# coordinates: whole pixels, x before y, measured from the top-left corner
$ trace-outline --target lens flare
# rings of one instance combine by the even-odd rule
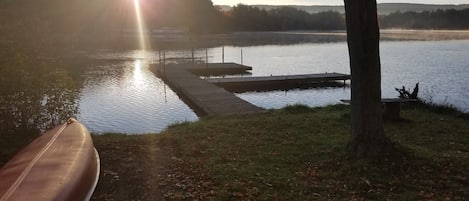
[[[140,4],[139,0],[134,0],[134,2],[135,10],[138,29],[138,34],[140,46],[141,49],[144,50],[146,49],[146,44],[145,46],[146,39],[145,41],[144,25],[142,17],[141,9],[140,8]]]

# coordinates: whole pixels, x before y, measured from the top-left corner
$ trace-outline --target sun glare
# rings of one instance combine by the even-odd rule
[[[140,4],[139,0],[134,0],[135,11],[136,15],[137,26],[138,30],[138,34],[140,46],[141,49],[145,50],[146,48],[145,42],[144,25],[143,21],[142,16],[140,5]]]
[[[132,78],[133,85],[137,88],[141,88],[144,83],[144,73],[142,67],[143,69],[143,64],[141,60],[142,59],[138,59],[134,61],[134,66],[132,74],[133,75]]]

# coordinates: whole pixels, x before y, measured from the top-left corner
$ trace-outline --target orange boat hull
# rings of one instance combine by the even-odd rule
[[[98,153],[95,149],[90,135],[87,129],[80,123],[73,119],[71,119],[63,124],[58,126],[42,135],[14,156],[0,171],[0,201],[15,200],[21,201],[30,200],[54,200],[58,201],[67,200],[89,200],[96,186],[99,176],[100,166]]]

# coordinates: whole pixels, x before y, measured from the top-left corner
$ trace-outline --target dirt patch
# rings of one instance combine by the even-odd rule
[[[134,136],[116,135],[114,136],[94,136],[94,143],[100,155],[101,163],[101,173],[98,185],[91,200],[164,200],[163,195],[159,187],[162,179],[166,177],[166,172],[171,163],[171,159],[173,155],[170,143],[161,142],[156,136]]]

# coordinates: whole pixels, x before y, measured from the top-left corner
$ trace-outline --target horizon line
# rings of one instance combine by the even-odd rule
[[[239,4],[253,6],[344,6],[344,4],[253,4],[239,3],[237,4],[230,5],[226,4],[212,4],[215,6],[228,6],[232,7],[237,5]],[[448,6],[454,6],[469,5],[469,3],[458,4],[438,3],[414,3],[397,2],[393,3],[377,3],[377,5],[384,4],[401,4],[420,5],[428,5],[443,6],[447,5]]]

